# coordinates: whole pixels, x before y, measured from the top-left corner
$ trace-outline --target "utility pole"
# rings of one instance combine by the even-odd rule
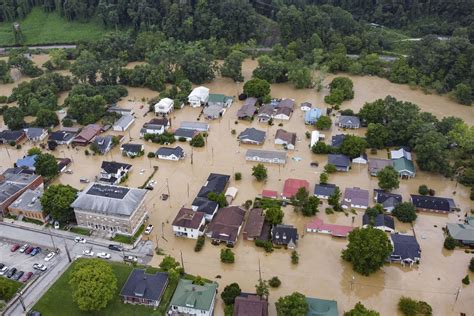
[[[189,199],[189,183],[187,183],[187,195]]]
[[[19,300],[22,306],[24,312],[26,312],[26,307],[24,303],[22,295],[23,295],[23,291],[20,291],[19,294]]]
[[[183,271],[184,273],[185,269],[183,257],[182,251],[180,251],[181,261],[182,269],[183,267]]]
[[[67,246],[66,241],[67,240],[63,239],[66,252],[69,262],[71,263],[72,261],[69,251],[68,247]]]
[[[54,249],[56,249],[56,247],[52,233],[50,228],[48,228],[52,243]]]
[[[263,280],[262,279],[261,270],[260,261],[260,257],[258,260],[259,274],[259,281]]]

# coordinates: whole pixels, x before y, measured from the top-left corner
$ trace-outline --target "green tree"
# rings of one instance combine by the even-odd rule
[[[243,89],[244,92],[247,96],[252,97],[260,98],[270,94],[270,84],[265,80],[255,78],[250,80],[249,80],[244,84]]]
[[[335,191],[329,196],[328,200],[328,204],[332,206],[335,211],[341,211],[342,209],[340,202],[340,199],[342,195],[340,190],[339,187],[336,186]]]
[[[266,180],[268,176],[267,173],[267,168],[262,164],[260,163],[253,167],[252,168],[252,174],[256,179],[258,181],[262,181]]]
[[[320,174],[320,183],[323,184],[327,184],[328,182],[328,178],[329,178],[327,173],[324,172]]]
[[[0,278],[0,300],[5,300],[3,301],[8,302],[16,293],[18,289],[16,282],[15,282],[6,278]]]
[[[206,82],[208,82],[215,78],[215,74],[216,66],[211,55],[207,53],[204,49],[196,47],[188,47],[184,52],[180,59],[179,63],[180,67],[184,74],[187,79],[196,84],[200,84]]]
[[[448,145],[448,142],[445,136],[438,132],[434,131],[430,131],[416,138],[414,149],[416,153],[416,161],[420,169],[428,171],[437,172],[441,172],[445,171],[448,165],[448,153],[447,149]]]
[[[105,114],[106,106],[106,101],[102,95],[98,95],[90,97],[86,95],[82,94],[77,94],[72,96],[70,95],[65,101],[65,105],[68,106],[68,115],[77,120],[80,124],[84,125],[91,124],[96,122]]]
[[[387,146],[389,139],[389,132],[385,126],[379,123],[369,123],[366,133],[366,140],[369,147],[372,148],[381,149]]]
[[[295,292],[290,295],[279,298],[275,304],[278,316],[306,316],[309,308],[304,295],[298,292]]]
[[[24,120],[24,115],[21,109],[17,107],[8,107],[7,109],[3,111],[3,117],[5,125],[7,125],[10,130],[18,130],[24,127],[26,124]]]
[[[297,251],[293,250],[291,254],[291,260],[292,264],[298,264],[299,262],[299,255]]]
[[[48,186],[43,195],[41,196],[40,201],[43,209],[45,213],[49,215],[57,221],[61,223],[66,223],[70,220],[74,218],[74,212],[71,206],[72,202],[76,199],[77,191],[76,189],[68,185],[57,184]]]
[[[58,117],[55,112],[47,109],[40,109],[37,113],[36,122],[35,120],[35,125],[41,127],[47,127],[56,126],[60,123]]]
[[[221,297],[223,301],[226,305],[230,305],[234,304],[235,298],[239,296],[241,292],[240,286],[236,283],[231,283],[225,287],[221,294]]]
[[[469,285],[470,284],[470,280],[469,275],[467,275],[462,279],[462,283],[466,285]]]
[[[332,80],[329,86],[330,86],[330,95],[325,97],[325,102],[329,104],[336,105],[340,105],[343,101],[353,99],[354,95],[353,86],[352,80],[346,77],[337,77]]]
[[[53,155],[46,153],[42,153],[37,156],[35,162],[35,172],[40,175],[44,177],[47,181],[53,178],[59,174],[59,172],[58,163],[56,159]]]
[[[428,186],[424,185],[426,184],[421,184],[423,185],[420,185],[418,189],[418,193],[422,195],[427,195],[429,194],[429,190]]]
[[[367,141],[364,139],[360,137],[352,135],[346,135],[339,149],[341,153],[350,157],[350,158],[354,158],[358,157],[363,153],[364,153],[367,147]]]
[[[382,189],[386,191],[390,191],[399,187],[399,175],[397,171],[392,167],[394,166],[387,166],[380,170],[377,174],[378,182],[378,186]]]
[[[204,147],[205,145],[205,140],[202,134],[197,134],[199,135],[194,136],[190,142],[190,145],[193,147]]]
[[[220,257],[221,261],[221,262],[226,263],[234,263],[235,261],[235,256],[232,250],[228,248],[224,249],[221,249]]]
[[[432,314],[432,309],[430,305],[423,301],[418,301],[411,299],[412,298],[402,296],[399,301],[398,304],[398,308],[400,312],[402,312],[403,315],[408,316],[431,316]]]
[[[78,57],[71,67],[71,73],[76,77],[82,82],[84,83],[88,81],[91,84],[96,84],[96,79],[97,73],[99,69],[99,63],[93,53],[87,50],[83,50]]]
[[[385,213],[382,205],[380,204],[375,204],[375,206],[373,207],[368,207],[365,212],[365,216],[366,214],[369,218],[371,223],[372,226],[374,221],[377,215]]]
[[[274,225],[281,224],[284,216],[284,212],[282,211],[280,207],[271,207],[265,210],[265,218],[270,224]]]
[[[417,217],[416,210],[415,206],[410,202],[403,202],[395,206],[394,210],[392,211],[392,215],[402,222],[409,223],[415,221]]]
[[[278,288],[281,284],[281,283],[280,279],[276,276],[272,277],[268,282],[269,286],[274,288]]]
[[[27,156],[29,156],[38,155],[42,153],[41,149],[37,147],[34,147],[30,148],[27,152]]]
[[[72,292],[73,301],[77,304],[80,310],[85,311],[98,311],[106,307],[116,294],[117,286],[117,279],[110,265],[106,262],[96,259],[80,261],[76,264],[71,274],[69,282]]]
[[[386,104],[385,104],[384,100],[380,99],[373,102],[368,102],[363,105],[358,114],[360,119],[368,124],[372,123],[377,124],[383,124],[385,119]]]
[[[330,117],[325,115],[323,116],[321,116],[316,122],[315,127],[319,130],[326,130],[330,129],[332,125],[332,121]]]
[[[380,230],[369,227],[367,228],[357,228],[350,233],[348,237],[349,242],[347,248],[342,251],[342,258],[347,261],[351,262],[354,270],[359,273],[366,276],[379,270],[383,265],[386,259],[392,252],[393,248],[386,234]]]
[[[454,250],[458,244],[457,239],[456,241],[453,237],[448,235],[445,239],[444,244],[444,248],[448,250]]]
[[[319,203],[319,199],[313,196],[309,196],[309,192],[302,186],[291,199],[292,204],[294,205],[295,211],[300,212],[305,216],[314,216],[318,211]]]
[[[328,154],[333,152],[333,148],[322,141],[317,141],[311,148],[312,152],[316,154]]]
[[[219,208],[225,207],[228,204],[225,196],[224,193],[222,193],[218,194],[214,192],[210,192],[208,195],[208,198],[209,200],[217,202],[219,204]]]
[[[310,68],[298,64],[292,67],[291,67],[289,71],[288,72],[288,79],[295,87],[297,89],[311,88],[313,85],[311,72]]]
[[[454,97],[457,101],[458,102],[465,105],[471,105],[472,103],[473,97],[473,93],[472,88],[468,84],[460,83],[455,88],[453,92]]]
[[[261,298],[268,299],[269,293],[269,289],[268,285],[266,281],[260,279],[258,283],[255,285],[256,291],[257,296],[258,296]]]
[[[329,173],[327,174],[335,173],[337,170],[336,166],[332,164],[328,163],[329,164],[326,164],[324,168],[324,172]]]
[[[53,49],[49,51],[50,59],[51,62],[55,70],[56,69],[64,69],[68,68],[69,64],[67,60],[67,55],[65,50],[63,49]]]
[[[367,309],[362,303],[358,302],[354,307],[353,309],[349,311],[344,313],[344,316],[380,316],[380,313],[376,312],[377,311]]]
[[[242,73],[242,63],[246,56],[245,54],[238,50],[234,50],[224,59],[224,63],[220,69],[221,75],[224,77],[228,77],[232,79],[237,82],[242,82],[244,79]]]
[[[175,271],[179,270],[180,266],[179,262],[171,256],[168,255],[164,257],[159,265],[159,266],[162,270],[166,272],[170,270],[175,270]]]

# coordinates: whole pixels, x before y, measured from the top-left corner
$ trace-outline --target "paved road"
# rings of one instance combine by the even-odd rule
[[[64,45],[44,45],[32,46],[28,46],[29,51],[30,50],[41,49],[45,50],[52,49],[73,49],[77,47],[76,45],[70,45],[66,44]],[[21,47],[0,47],[0,50],[6,50],[18,48],[23,48]]]

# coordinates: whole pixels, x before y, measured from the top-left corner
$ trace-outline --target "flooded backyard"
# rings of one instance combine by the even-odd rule
[[[145,143],[145,156],[133,159],[122,157],[118,146],[104,156],[85,156],[85,148],[58,146],[55,156],[72,158],[72,174],[63,174],[55,181],[81,189],[86,186],[78,181],[82,177],[92,180],[99,173],[102,160],[116,160],[132,164],[133,168],[125,185],[133,187],[141,186],[151,174],[154,166],[159,166],[154,178],[158,183],[154,190],[149,192],[146,203],[152,224],[157,228],[149,238],[158,243],[165,253],[179,258],[182,252],[186,272],[199,275],[218,282],[220,291],[229,283],[238,282],[244,292],[253,292],[259,277],[259,264],[264,280],[277,275],[283,283],[278,290],[270,289],[270,315],[276,315],[274,304],[278,297],[298,291],[308,296],[337,300],[340,313],[348,310],[359,301],[385,315],[397,315],[397,301],[403,295],[426,301],[433,307],[434,315],[457,315],[461,312],[474,316],[474,286],[462,287],[461,280],[466,274],[470,255],[461,250],[447,252],[443,250],[443,233],[441,229],[448,222],[458,221],[459,217],[474,207],[466,188],[438,175],[418,171],[415,179],[402,180],[396,192],[403,195],[404,200],[408,200],[410,193],[416,193],[420,184],[426,184],[435,190],[438,196],[453,197],[462,212],[448,215],[420,214],[414,226],[422,251],[421,265],[410,269],[396,264],[384,266],[382,270],[369,277],[365,277],[353,272],[351,266],[340,258],[341,251],[346,245],[346,241],[319,234],[305,234],[304,227],[311,219],[294,213],[291,206],[286,207],[283,222],[297,226],[300,236],[297,250],[301,258],[298,265],[291,265],[290,251],[280,249],[268,254],[251,242],[240,239],[235,248],[236,262],[230,265],[221,263],[219,256],[221,246],[212,246],[208,239],[201,253],[194,252],[195,240],[173,237],[171,223],[181,206],[189,206],[211,172],[231,175],[230,186],[236,186],[239,191],[233,203],[239,205],[261,193],[263,188],[281,192],[286,178],[306,179],[310,184],[310,191],[318,181],[327,159],[325,155],[312,155],[304,132],[312,129],[304,124],[304,113],[298,108],[301,102],[308,101],[323,109],[325,90],[319,93],[309,89],[295,90],[288,84],[272,85],[272,97],[295,99],[297,107],[290,121],[283,121],[283,127],[277,119],[273,127],[256,121],[235,123],[236,113],[243,102],[236,100],[221,119],[210,121],[210,131],[204,148],[193,149],[186,143],[174,143],[186,151],[186,159],[178,162],[149,159],[146,154],[159,148],[159,144]],[[431,112],[440,118],[451,115],[460,117],[470,125],[474,124],[474,109],[453,102],[444,96],[426,95],[420,90],[412,90],[407,86],[393,84],[384,79],[373,77],[351,77],[354,82],[355,98],[342,104],[342,109],[350,108],[356,111],[365,103],[389,95],[418,104],[423,111]],[[298,140],[294,151],[288,151],[288,163],[284,166],[268,165],[268,180],[264,183],[256,182],[251,175],[253,163],[244,161],[247,148],[283,150],[281,146],[274,144],[275,134],[278,128],[297,133]],[[134,109],[136,120],[128,131],[121,133],[111,131],[106,134],[124,135],[124,142],[143,142],[139,137],[139,131],[143,124],[155,116],[148,111],[147,101],[159,93],[143,88],[128,88],[130,94],[117,104],[122,107]],[[355,186],[369,190],[371,199],[378,180],[367,173],[367,165],[353,164],[351,172],[331,174],[328,181],[344,188]],[[266,141],[263,146],[240,145],[235,136],[249,126],[267,131]],[[218,78],[206,85],[214,93],[237,96],[243,87],[227,78]],[[33,145],[26,143],[20,151],[8,146],[0,146],[0,169],[7,169]],[[346,216],[342,213],[326,215],[324,211],[326,205],[322,205],[317,216],[328,222],[349,225],[355,215],[354,226],[361,225],[363,212]],[[201,110],[186,107],[171,114],[172,128],[177,128],[182,121],[196,121]],[[334,126],[324,133],[327,141],[336,133],[351,133],[364,134],[366,130],[342,131]],[[243,74],[248,80],[257,61],[247,60],[244,64]],[[409,225],[396,222],[396,230],[413,234]],[[16,84],[0,86],[0,95],[8,95]],[[223,315],[222,303],[219,296],[215,315]],[[166,202],[158,198],[169,190],[171,196]],[[235,172],[242,172],[242,180],[236,181],[232,178]],[[158,265],[162,258],[155,255],[151,264]],[[377,157],[386,157],[386,151],[378,151]],[[312,161],[318,161],[319,167],[309,166]],[[63,102],[66,95],[62,95],[59,102]],[[45,60],[34,57],[42,64]],[[327,77],[328,84],[332,77]]]

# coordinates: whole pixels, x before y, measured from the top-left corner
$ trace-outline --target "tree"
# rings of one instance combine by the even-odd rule
[[[220,257],[221,261],[221,262],[226,263],[234,263],[235,261],[235,256],[231,249],[227,249],[229,248],[225,249],[221,249]]]
[[[318,197],[310,196],[308,192],[305,187],[301,187],[291,199],[291,201],[295,208],[295,211],[301,211],[304,216],[314,216],[318,211],[319,201]]]
[[[202,134],[197,134],[199,135],[194,136],[190,142],[190,145],[193,147],[204,147],[205,145],[205,140]]]
[[[68,68],[69,64],[67,60],[67,55],[65,50],[63,49],[53,49],[49,51],[50,59],[51,62],[55,70],[56,69],[63,69]]]
[[[457,101],[458,102],[465,105],[471,105],[473,99],[473,95],[472,88],[468,84],[460,83],[455,88],[453,92],[454,97]]]
[[[90,97],[83,94],[77,94],[68,96],[65,101],[65,105],[68,106],[68,115],[72,118],[77,120],[79,124],[85,125],[94,123],[98,121],[105,113],[106,105],[106,101],[102,95],[97,95]]]
[[[260,98],[270,94],[270,84],[265,80],[263,80],[258,78],[254,78],[252,79],[247,81],[244,85],[243,90],[246,95],[250,97],[253,97]]]
[[[364,139],[360,137],[352,135],[346,135],[339,149],[341,153],[350,157],[350,158],[354,158],[358,157],[363,153],[364,153],[367,147],[367,141]]]
[[[354,95],[353,86],[352,80],[346,77],[335,77],[330,84],[330,95],[326,96],[324,99],[326,103],[334,105],[340,105],[343,101],[353,99]]]
[[[319,130],[328,130],[332,125],[332,121],[330,117],[325,115],[326,116],[321,116],[316,122],[315,127]]]
[[[35,172],[40,175],[44,177],[47,181],[53,178],[59,174],[59,170],[58,165],[56,158],[52,155],[47,153],[41,153],[36,157],[35,164]]]
[[[4,302],[8,302],[16,293],[18,289],[16,282],[11,281],[6,278],[0,278],[0,299],[6,301]]]
[[[342,209],[340,202],[340,199],[342,195],[340,190],[339,187],[336,186],[335,191],[329,196],[328,200],[328,204],[332,206],[335,211],[341,211]]]
[[[278,288],[281,284],[281,283],[280,279],[276,276],[272,277],[268,282],[269,286],[274,288]]]
[[[320,184],[327,184],[328,180],[328,174],[324,172],[320,174]]]
[[[372,148],[381,149],[388,145],[389,137],[389,132],[385,126],[379,123],[369,123],[366,133],[366,140],[369,147]]]
[[[280,207],[269,207],[271,208],[265,210],[265,219],[272,225],[274,225],[281,224],[284,216],[284,212],[282,211]]]
[[[208,199],[212,201],[214,201],[218,203],[220,208],[227,206],[228,204],[225,196],[224,193],[222,193],[218,194],[214,192],[210,192],[208,195]]]
[[[47,109],[40,109],[37,113],[35,124],[36,125],[40,127],[48,127],[55,126],[59,124],[59,120],[58,117],[55,112]]]
[[[416,160],[419,167],[423,170],[435,172],[441,172],[445,171],[448,165],[448,161],[447,152],[448,142],[445,136],[438,132],[434,131],[430,131],[423,134],[416,139],[414,149],[416,153]]]
[[[99,63],[93,53],[87,50],[83,50],[78,57],[71,67],[71,73],[76,77],[83,83],[88,82],[93,85],[96,83],[96,79],[97,73],[99,69]]]
[[[239,296],[241,292],[240,286],[236,283],[231,283],[225,287],[221,294],[221,297],[223,301],[226,305],[230,305],[234,304],[235,298]]]
[[[398,304],[398,309],[406,316],[431,316],[432,314],[432,310],[431,306],[427,303],[423,301],[417,301],[407,297],[402,296],[399,301]]]
[[[324,168],[324,172],[329,173],[327,174],[335,173],[337,170],[336,166],[332,164],[328,163],[329,164],[326,164]]]
[[[309,310],[308,304],[304,295],[298,292],[293,292],[291,295],[280,297],[275,304],[278,316],[305,316]]]
[[[471,258],[469,266],[469,270],[472,272],[474,272],[474,257],[472,258]]]
[[[402,222],[409,223],[415,221],[417,217],[416,210],[415,206],[410,202],[402,202],[395,206],[394,210],[392,211],[392,215]]]
[[[204,49],[192,46],[186,49],[180,59],[179,63],[180,67],[184,74],[187,79],[196,84],[200,84],[202,83],[211,81],[215,77],[215,73],[216,67],[213,60],[212,56],[205,51]]]
[[[351,262],[354,270],[359,273],[366,276],[379,270],[383,265],[386,259],[392,252],[393,248],[386,234],[380,230],[370,227],[366,228],[357,228],[350,233],[348,237],[349,242],[347,248],[342,251],[342,258],[347,261]]]
[[[380,316],[380,313],[376,312],[377,311],[367,309],[362,303],[358,302],[353,309],[349,311],[344,313],[344,316]]]
[[[299,255],[297,251],[295,250],[293,250],[291,254],[291,260],[292,264],[298,264],[299,262]]]
[[[27,156],[29,156],[38,155],[42,153],[41,149],[37,147],[34,147],[30,148],[27,152]]]
[[[260,279],[258,283],[255,285],[256,291],[257,296],[258,296],[261,298],[268,299],[269,293],[269,289],[268,285],[266,281]]]
[[[373,102],[369,102],[365,103],[358,113],[358,117],[364,122],[368,124],[383,124],[385,119],[386,104],[385,104],[384,100],[380,99]]]
[[[469,285],[470,284],[470,280],[469,275],[467,275],[462,279],[462,283],[466,285]]]
[[[242,73],[242,63],[245,58],[245,54],[237,50],[233,50],[224,60],[224,62],[220,70],[222,77],[228,77],[232,78],[235,82],[242,82],[244,79]]]
[[[72,202],[76,199],[77,191],[76,189],[68,185],[57,184],[59,185],[50,185],[45,191],[40,200],[42,207],[45,213],[49,215],[57,221],[61,223],[65,223],[74,217],[74,212],[71,206]]]
[[[387,166],[380,170],[377,174],[378,182],[378,186],[382,189],[386,191],[390,191],[399,187],[399,175],[397,171],[395,170],[393,166]]]
[[[258,181],[262,181],[266,180],[268,176],[267,173],[267,168],[262,164],[260,163],[258,164],[252,168],[252,174],[256,179]]]
[[[455,240],[452,236],[448,235],[445,239],[444,244],[444,248],[448,250],[454,250],[458,244],[457,240]]]
[[[428,186],[424,185],[426,184],[421,184],[423,185],[420,185],[418,189],[418,193],[422,195],[427,195],[429,194],[429,190]]]
[[[383,214],[384,212],[383,206],[381,204],[377,204],[373,207],[368,207],[365,212],[365,216],[366,215],[369,217],[371,224],[379,214]]]
[[[117,279],[110,265],[106,262],[96,259],[92,259],[90,260],[82,260],[77,262],[71,274],[69,282],[72,292],[72,297],[74,301],[82,311],[97,311],[105,308],[116,294],[117,286]]]
[[[5,125],[7,125],[10,130],[18,130],[24,127],[25,126],[24,115],[21,109],[17,107],[8,107],[7,109],[3,111],[3,117]]]
[[[166,272],[171,270],[175,270],[176,271],[180,269],[180,265],[178,261],[174,258],[168,255],[164,257],[159,265],[159,266],[162,270]]]
[[[328,154],[333,152],[333,148],[322,141],[317,141],[311,148],[312,152],[316,154]]]
[[[298,63],[298,64],[290,68],[288,72],[288,79],[295,87],[297,89],[311,88],[313,85],[311,71],[309,67],[307,67],[303,66]]]

